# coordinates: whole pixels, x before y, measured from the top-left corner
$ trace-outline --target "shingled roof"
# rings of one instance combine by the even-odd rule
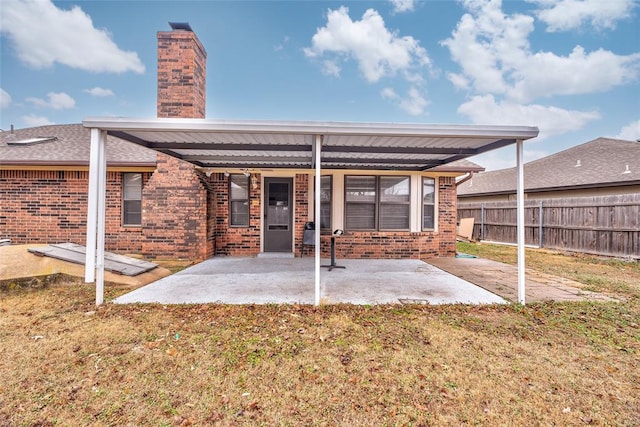
[[[43,166],[88,167],[90,155],[90,129],[86,128],[81,124],[67,124],[63,125],[51,125],[0,132],[0,167],[33,166]],[[156,167],[156,152],[113,136],[108,136],[106,145],[107,161],[109,167]]]
[[[622,140],[607,138],[598,138],[591,141],[525,164],[524,169],[525,191],[533,192],[640,184],[640,142]],[[458,186],[458,197],[516,193],[516,167],[500,170],[478,173],[471,179]]]

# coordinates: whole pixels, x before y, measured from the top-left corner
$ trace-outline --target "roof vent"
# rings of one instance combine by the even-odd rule
[[[32,138],[20,140],[10,141],[7,142],[8,145],[21,146],[35,145],[36,144],[54,141],[57,140],[57,137],[35,137],[37,138]]]
[[[174,30],[179,30],[193,32],[193,31],[188,22],[169,22],[170,27]]]
[[[628,163],[626,166],[625,164],[625,171],[622,172],[622,174],[631,174],[631,172],[629,168],[629,167]]]
[[[583,166],[581,164],[581,160],[578,159],[576,162],[577,163],[573,166],[575,167],[579,167]]]

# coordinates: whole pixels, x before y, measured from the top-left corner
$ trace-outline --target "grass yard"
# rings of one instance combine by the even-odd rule
[[[528,266],[587,283],[591,288],[624,297],[623,303],[550,303],[522,306],[320,306],[232,306],[210,305],[176,306],[148,305],[94,307],[93,287],[71,282],[56,284],[41,289],[0,292],[0,426],[96,425],[132,426],[245,425],[514,425],[640,425],[640,268],[638,264],[528,250]],[[460,251],[514,263],[516,248],[481,245],[461,245]],[[107,300],[129,289],[107,285]]]

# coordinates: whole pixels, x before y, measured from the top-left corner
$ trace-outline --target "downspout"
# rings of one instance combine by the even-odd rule
[[[456,186],[458,186],[468,181],[473,178],[474,172],[472,171],[468,171],[470,172],[466,172],[466,176],[465,176],[461,179],[457,181],[456,182]]]

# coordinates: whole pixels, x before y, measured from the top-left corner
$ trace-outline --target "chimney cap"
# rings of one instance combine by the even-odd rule
[[[181,30],[186,31],[193,32],[192,28],[188,22],[169,22],[170,27],[174,30]]]

